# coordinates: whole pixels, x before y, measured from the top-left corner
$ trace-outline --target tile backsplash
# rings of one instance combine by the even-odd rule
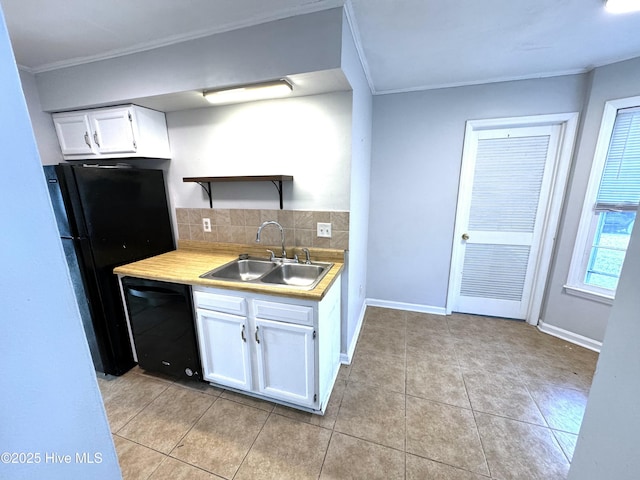
[[[329,248],[348,250],[349,238],[349,212],[237,209],[183,208],[176,208],[176,213],[178,228],[178,236],[180,240],[192,240],[225,243],[255,244],[257,229],[265,220],[276,220],[285,230],[285,246]],[[279,229],[274,226],[266,226],[261,233],[261,244],[268,246],[279,246],[281,242]],[[317,238],[317,222],[332,223],[332,238]],[[202,218],[209,218],[211,223],[211,232],[204,232]]]

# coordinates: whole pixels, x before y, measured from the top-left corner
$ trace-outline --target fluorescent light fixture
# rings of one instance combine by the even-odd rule
[[[220,105],[245,102],[265,99],[280,98],[289,95],[293,89],[292,85],[285,79],[232,87],[225,89],[206,91],[202,92],[204,96],[210,104]]]
[[[640,0],[606,0],[605,8],[612,13],[624,13],[640,11]]]

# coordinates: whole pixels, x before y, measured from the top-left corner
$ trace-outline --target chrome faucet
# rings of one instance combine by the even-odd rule
[[[271,221],[266,221],[262,223],[259,227],[257,231],[256,238],[256,243],[260,243],[261,232],[264,227],[268,225],[275,225],[280,229],[282,246],[282,259],[286,259],[285,240],[285,235],[283,227],[276,221],[270,220]]]

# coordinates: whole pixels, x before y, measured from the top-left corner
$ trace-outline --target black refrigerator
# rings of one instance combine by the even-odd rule
[[[113,375],[121,375],[133,367],[135,363],[118,282],[113,269],[118,266],[173,250],[174,245],[163,172],[159,170],[61,164],[44,168],[61,238],[84,327],[96,371]]]

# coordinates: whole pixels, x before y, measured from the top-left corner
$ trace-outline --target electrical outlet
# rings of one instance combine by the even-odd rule
[[[206,232],[211,232],[211,222],[209,218],[204,218],[202,219],[203,231]]]
[[[332,234],[331,233],[331,223],[317,223],[317,237],[327,238],[331,238]]]

